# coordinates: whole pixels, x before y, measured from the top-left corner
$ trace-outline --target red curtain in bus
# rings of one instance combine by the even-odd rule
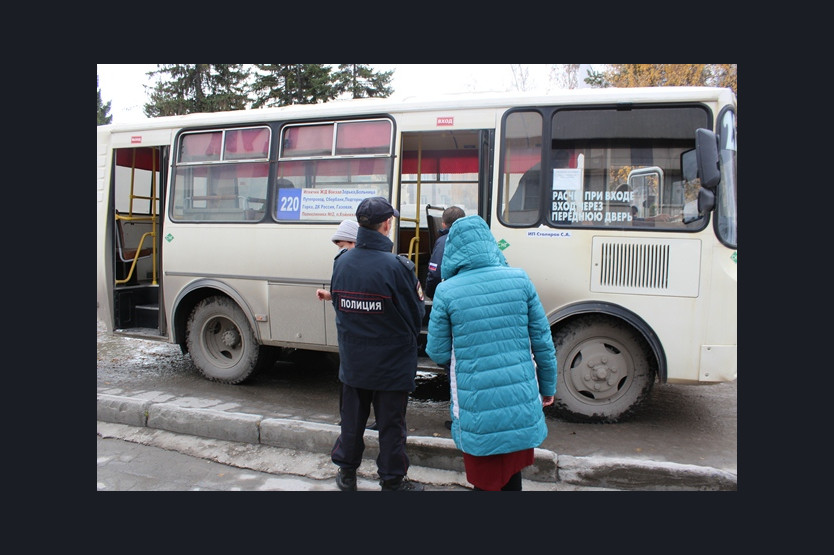
[[[387,121],[367,121],[363,122],[342,122],[338,124],[335,155],[364,154],[388,154],[390,150],[391,138],[391,123]]]
[[[278,177],[307,175],[306,167],[310,166],[309,175],[330,176],[352,176],[383,175],[387,174],[387,165],[390,158],[359,158],[357,159],[339,159],[308,161],[289,161],[279,162],[278,171]]]
[[[157,151],[155,163],[153,157],[153,152],[154,148],[150,147],[143,147],[139,148],[132,148],[118,149],[116,152],[116,166],[140,169],[149,171],[153,169],[159,170],[159,154]]]
[[[478,173],[479,169],[478,160],[478,152],[474,150],[448,150],[446,151],[423,151],[421,156],[420,173],[427,174],[453,174]],[[409,151],[404,153],[402,167],[402,174],[417,174],[417,160],[417,151]]]
[[[251,159],[268,157],[270,132],[268,128],[254,128],[252,129],[246,129],[230,130],[226,132],[225,145],[225,160],[245,158]]]
[[[252,163],[243,163],[206,166],[194,166],[177,168],[179,172],[188,171],[195,177],[208,177],[209,175],[222,176],[227,179],[242,178],[264,178],[268,176],[269,168],[269,164],[265,162],[256,162]]]

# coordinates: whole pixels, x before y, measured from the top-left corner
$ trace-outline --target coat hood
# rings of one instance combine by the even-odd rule
[[[507,261],[497,244],[486,222],[479,215],[472,215],[457,219],[450,228],[442,261],[441,273],[444,280],[467,270],[491,266],[508,266]]]

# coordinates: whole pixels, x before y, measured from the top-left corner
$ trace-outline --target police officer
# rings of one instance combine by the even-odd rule
[[[382,491],[422,491],[423,486],[406,478],[409,462],[406,452],[406,409],[410,392],[414,390],[417,364],[418,339],[425,311],[422,289],[414,271],[414,265],[406,258],[392,253],[393,242],[388,238],[394,217],[399,217],[399,212],[383,197],[369,197],[357,206],[356,215],[359,226],[355,248],[343,252],[335,259],[331,283],[332,302],[336,313],[340,361],[339,378],[342,383],[341,432],[331,452],[331,460],[339,467],[336,482],[341,491],[356,491],[356,470],[360,466],[365,445],[363,437],[371,406],[374,410],[378,427],[379,455],[376,462]]]

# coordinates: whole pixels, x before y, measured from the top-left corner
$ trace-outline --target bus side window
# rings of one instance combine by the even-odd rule
[[[508,114],[505,120],[503,133],[505,147],[502,164],[503,166],[499,192],[500,216],[509,225],[532,225],[539,221],[542,207],[542,115],[536,110],[520,110]]]
[[[510,199],[508,207],[509,213],[508,222],[516,224],[527,224],[534,223],[538,220],[539,216],[541,197],[541,173],[538,166],[524,173],[519,182],[518,186]]]

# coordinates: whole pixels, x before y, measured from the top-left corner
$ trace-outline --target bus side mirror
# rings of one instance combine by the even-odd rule
[[[713,210],[715,206],[715,196],[712,191],[702,187],[699,191],[698,198],[698,210],[700,214],[705,214]]]
[[[686,210],[688,206],[684,208],[684,214],[682,220],[684,224],[686,224],[703,219],[708,213],[714,209],[715,205],[715,196],[713,192],[703,187],[700,187],[697,199],[697,213],[691,213],[687,214]]]
[[[702,187],[714,192],[720,180],[719,156],[718,147],[718,140],[716,134],[706,129],[701,128],[696,130],[696,146],[697,168]],[[701,203],[699,194],[699,204]]]

